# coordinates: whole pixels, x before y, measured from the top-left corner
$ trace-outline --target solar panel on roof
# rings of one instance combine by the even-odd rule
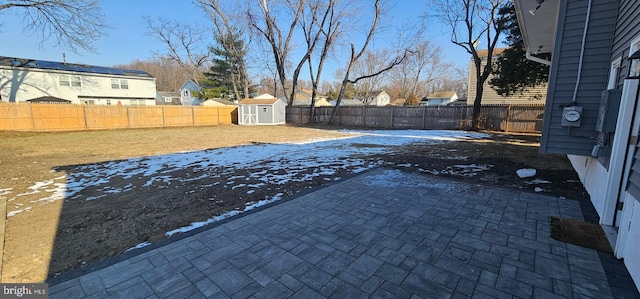
[[[110,73],[109,68],[104,67],[94,66],[93,68],[94,72],[104,74],[111,74],[111,71]]]
[[[57,62],[45,61],[38,61],[38,65],[40,68],[47,69],[53,69],[60,70],[64,69],[62,65],[61,64]]]
[[[87,66],[77,66],[76,68],[78,72],[82,72],[95,73],[94,68]]]

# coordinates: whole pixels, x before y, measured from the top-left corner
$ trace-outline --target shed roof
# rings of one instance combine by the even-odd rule
[[[131,70],[108,67],[96,66],[81,64],[40,60],[20,58],[0,56],[0,66],[13,67],[32,69],[54,70],[65,71],[91,73],[103,74],[119,76],[129,76],[153,78],[149,73],[141,70]]]
[[[242,105],[272,105],[279,101],[279,99],[254,99],[248,98],[242,100],[237,104]]]
[[[440,92],[434,92],[428,95],[427,98],[428,99],[441,98],[451,98],[457,93],[454,91],[442,91]]]

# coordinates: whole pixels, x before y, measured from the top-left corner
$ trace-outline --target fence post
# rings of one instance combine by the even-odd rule
[[[426,111],[427,106],[422,106],[422,121],[421,128],[422,130],[426,129],[426,124],[425,126],[426,118]]]
[[[506,117],[505,126],[505,132],[509,132],[510,131],[509,129],[511,113],[511,105],[507,105]]]
[[[217,125],[220,125],[220,107],[218,106],[216,106],[217,112]]]
[[[390,118],[391,120],[391,127],[393,130],[394,126],[394,108],[392,105],[390,110],[391,112]]]
[[[363,121],[362,122],[362,126],[366,126],[366,106],[363,106],[362,113],[363,113],[362,116]]]
[[[87,130],[88,129],[87,120],[86,105],[83,106],[83,111],[85,130]]]
[[[195,127],[195,106],[191,106],[192,122],[192,126]]]
[[[31,122],[32,126],[32,130],[35,132],[36,131],[35,124],[34,116],[33,111],[33,106],[32,106],[33,104],[29,102],[29,107]]]
[[[125,107],[125,109],[127,117],[127,127],[130,128],[131,128],[131,122],[130,118],[129,107]]]

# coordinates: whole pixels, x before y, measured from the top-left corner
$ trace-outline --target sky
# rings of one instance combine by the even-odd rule
[[[155,53],[162,53],[165,49],[164,45],[149,34],[144,18],[149,17],[153,19],[160,18],[194,24],[208,24],[204,14],[188,0],[138,0],[134,1],[116,0],[102,0],[101,4],[104,16],[109,27],[104,30],[105,35],[94,44],[96,52],[80,51],[75,53],[67,49],[53,46],[46,41],[42,41],[38,34],[28,35],[23,31],[24,23],[18,9],[7,9],[0,12],[0,56],[16,57],[43,60],[62,61],[62,53],[66,53],[66,62],[103,66],[110,66],[129,63],[135,60],[145,60],[153,57]],[[379,40],[373,43],[373,46],[395,39],[395,28],[405,21],[413,18],[417,21],[426,9],[427,1],[421,0],[391,0],[391,11],[382,19],[385,23]],[[432,21],[428,24],[427,37],[432,43],[441,47],[445,60],[453,63],[457,66],[468,66],[470,56],[460,47],[452,44],[449,39],[449,35],[439,23]],[[337,61],[327,61],[325,74],[333,75],[333,70],[338,67]]]

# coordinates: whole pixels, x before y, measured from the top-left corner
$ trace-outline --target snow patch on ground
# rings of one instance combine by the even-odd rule
[[[540,179],[535,179],[527,182],[526,183],[530,185],[533,184],[550,184],[551,182],[546,180]]]
[[[349,135],[333,138],[319,138],[298,142],[267,144],[256,144],[217,149],[177,153],[159,156],[142,157],[110,162],[76,166],[72,168],[54,169],[68,174],[52,179],[34,183],[27,192],[16,195],[7,201],[14,201],[17,197],[38,194],[43,194],[40,198],[30,201],[34,203],[47,204],[61,199],[68,200],[99,200],[141,187],[155,185],[159,188],[167,188],[174,183],[199,180],[202,188],[219,184],[216,179],[233,175],[239,169],[249,170],[248,177],[238,176],[227,186],[232,189],[244,187],[257,189],[267,185],[281,185],[291,181],[308,181],[318,177],[336,181],[341,179],[335,176],[337,171],[346,170],[352,173],[360,173],[377,166],[383,162],[370,162],[357,157],[389,153],[397,146],[405,146],[416,142],[437,144],[446,141],[455,141],[488,138],[488,134],[460,131],[418,130],[342,130],[341,132]],[[233,211],[200,223],[194,223],[186,228],[182,228],[166,233],[171,235],[183,230],[190,230],[210,222],[230,217],[243,211]],[[472,165],[459,166],[448,171],[471,175],[475,172],[485,170],[492,166]],[[279,199],[282,195],[278,195],[247,206],[244,211]],[[123,181],[141,180],[134,184],[130,183],[121,188],[113,187],[112,180]],[[8,217],[30,210],[31,206],[8,212]],[[242,182],[249,178],[258,179],[260,183],[250,185]],[[6,196],[14,191],[6,188],[0,190],[0,196]],[[190,168],[194,176],[185,176],[183,170]],[[87,197],[87,189],[93,196]]]
[[[516,172],[517,175],[521,178],[525,178],[532,177],[536,175],[536,169],[528,168],[524,168],[526,169],[518,169]]]

